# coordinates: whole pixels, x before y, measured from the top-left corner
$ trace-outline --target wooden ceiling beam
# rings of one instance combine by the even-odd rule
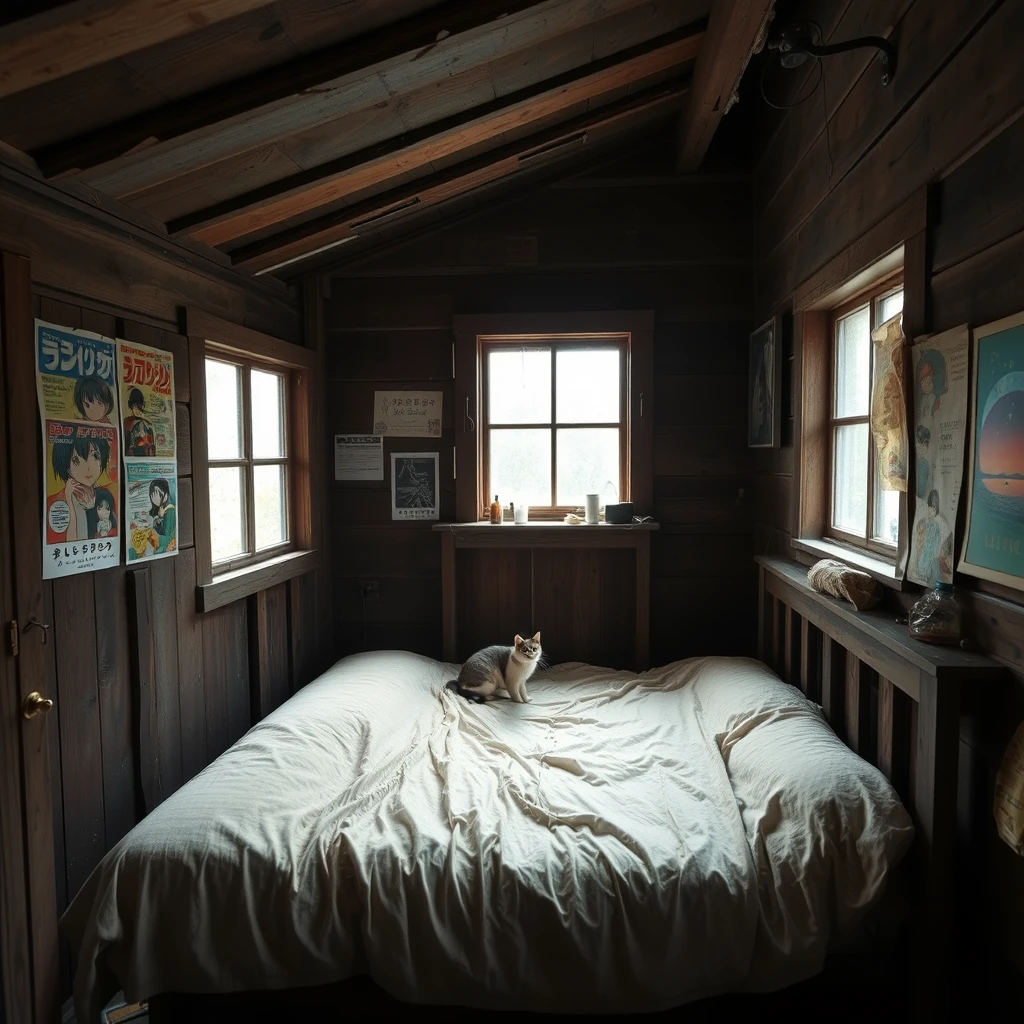
[[[539,82],[517,92],[376,145],[291,176],[171,222],[167,228],[172,237],[185,234],[210,245],[220,245],[251,234],[336,201],[387,178],[416,169],[523,126],[666,71],[696,57],[704,34],[701,26],[688,26],[562,75]]]
[[[207,25],[236,16],[266,5],[268,0],[77,0],[0,28],[0,98],[38,86],[197,30]]]
[[[264,69],[84,134],[35,150],[31,154],[46,177],[90,169],[115,159],[144,144],[149,145],[193,133],[304,92],[314,93],[330,82],[407,54],[424,55],[443,39],[473,30],[543,3],[539,0],[448,0],[422,12],[310,54],[305,54],[272,69]],[[266,0],[249,6],[266,6]]]
[[[415,201],[417,211],[434,206],[500,178],[514,174],[521,169],[522,161],[589,131],[613,130],[632,122],[640,115],[660,110],[668,115],[686,93],[688,79],[645,90],[531,136],[433,174],[237,249],[230,254],[233,265],[263,274],[314,256],[357,235],[360,224],[377,216],[401,210],[405,204]]]
[[[679,172],[694,172],[699,168],[721,119],[734,102],[740,81],[752,55],[760,49],[772,14],[774,0],[713,0],[705,43],[695,65],[692,88],[679,118],[677,133],[676,165]]]

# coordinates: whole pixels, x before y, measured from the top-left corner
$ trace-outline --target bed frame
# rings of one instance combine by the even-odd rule
[[[992,684],[1004,678],[1002,666],[981,654],[918,643],[885,611],[858,613],[850,605],[816,593],[807,584],[805,566],[779,558],[758,558],[759,573],[758,656],[784,678],[820,704],[835,731],[852,749],[885,772],[913,817],[917,832],[906,876],[912,881],[913,922],[909,956],[891,961],[885,978],[899,998],[901,1020],[942,1021],[953,1017],[954,923],[957,779],[961,693],[966,684]],[[152,1023],[221,1021],[234,1018],[288,1020],[297,1012],[316,1014],[344,1009],[344,1015],[422,1016],[423,1007],[404,1007],[363,977],[335,985],[280,993],[244,993],[232,996],[161,995],[150,1000]],[[860,966],[848,961],[831,973],[827,964],[824,977],[771,996],[722,997],[686,1007],[687,1021],[720,1020],[724,1001],[739,1011],[778,1008],[783,1013],[831,1006],[831,1019],[842,1020],[842,1005],[873,984]],[[873,1019],[889,1020],[897,1004],[871,990]],[[467,1019],[476,1012],[447,1008],[444,1015]]]

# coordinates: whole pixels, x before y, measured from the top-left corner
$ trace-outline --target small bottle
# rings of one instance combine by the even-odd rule
[[[502,520],[502,507],[498,498],[498,495],[496,494],[493,502],[490,507],[490,523],[493,525],[501,524]]]

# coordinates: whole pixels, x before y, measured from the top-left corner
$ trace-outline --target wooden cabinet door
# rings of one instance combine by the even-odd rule
[[[42,573],[40,431],[36,399],[30,263],[27,258],[0,252],[0,601],[2,616],[0,695],[0,964],[5,1020],[48,1024],[60,1019],[56,896],[51,781],[45,712],[47,699],[44,645],[51,641],[44,616]]]

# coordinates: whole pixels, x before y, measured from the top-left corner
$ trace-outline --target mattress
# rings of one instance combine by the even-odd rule
[[[327,984],[363,972],[399,999],[428,1004],[578,1013],[658,1010],[724,991],[772,989],[815,973],[838,934],[854,927],[882,895],[887,875],[912,841],[911,822],[885,778],[838,742],[814,705],[759,663],[742,659],[691,659],[638,675],[571,663],[539,674],[531,684],[531,703],[470,704],[443,688],[458,668],[404,652],[378,652],[348,657],[290,699],[142,821],[101,861],[61,922],[79,953],[74,995],[79,1019],[90,1020],[117,988],[131,1001],[170,991],[210,993]]]

